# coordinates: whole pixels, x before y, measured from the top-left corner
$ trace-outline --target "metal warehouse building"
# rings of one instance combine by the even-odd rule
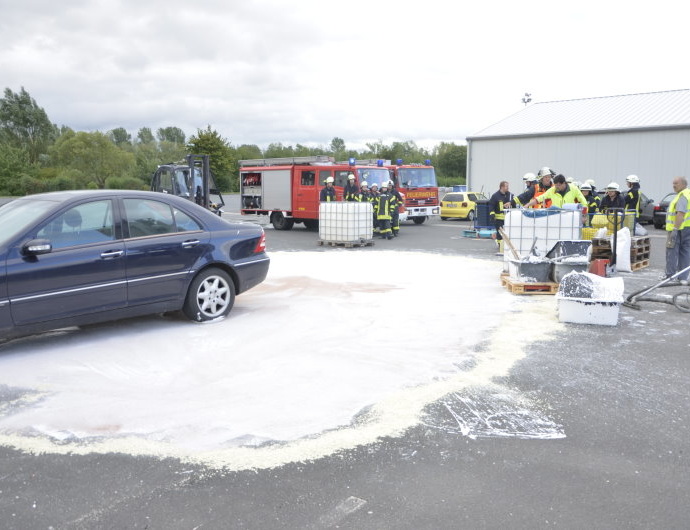
[[[467,138],[468,146],[467,179],[469,190],[482,190],[489,195],[497,190],[500,180],[508,180],[514,193],[523,190],[522,175],[527,172],[537,173],[540,167],[547,166],[557,172],[581,182],[593,178],[598,189],[603,189],[611,180],[619,183],[622,190],[626,189],[625,179],[630,173],[640,176],[641,189],[647,196],[658,201],[672,191],[671,181],[676,176],[690,177],[690,90],[671,91],[537,103]]]

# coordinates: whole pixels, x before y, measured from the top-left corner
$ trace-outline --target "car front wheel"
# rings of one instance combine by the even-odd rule
[[[183,312],[188,319],[198,321],[207,321],[226,316],[233,307],[235,296],[234,284],[226,272],[216,267],[203,271],[195,277],[190,286],[183,308]]]

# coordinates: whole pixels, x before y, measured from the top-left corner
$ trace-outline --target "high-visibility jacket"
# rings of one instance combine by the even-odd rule
[[[548,188],[544,186],[541,182],[537,182],[534,186],[534,193],[533,197],[536,198],[546,193],[550,190],[556,188],[553,184]],[[552,199],[545,199],[543,204],[539,200],[532,208],[549,208],[552,204]]]
[[[566,184],[566,187],[562,193],[558,191],[556,187],[554,186],[538,197],[538,201],[542,201],[545,203],[550,200],[553,206],[560,208],[565,204],[582,204],[583,207],[587,207],[588,202],[581,192],[577,187]]]
[[[683,196],[685,196],[687,203],[683,222],[678,229],[690,228],[690,189],[686,188],[678,193],[670,203],[668,208],[665,227],[667,231],[671,231],[675,228],[676,208],[679,199]]]

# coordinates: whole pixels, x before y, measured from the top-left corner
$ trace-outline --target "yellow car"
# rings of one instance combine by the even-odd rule
[[[481,192],[451,192],[446,194],[442,199],[440,213],[441,220],[446,220],[452,218],[458,218],[473,221],[476,213],[476,201],[481,200],[488,200]]]

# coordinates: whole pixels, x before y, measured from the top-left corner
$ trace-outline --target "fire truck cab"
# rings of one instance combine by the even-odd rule
[[[440,215],[439,191],[434,168],[428,159],[424,164],[403,164],[403,160],[397,160],[395,165],[387,165],[396,185],[404,196],[404,204],[408,219],[412,220],[416,224],[422,224],[430,215]]]

